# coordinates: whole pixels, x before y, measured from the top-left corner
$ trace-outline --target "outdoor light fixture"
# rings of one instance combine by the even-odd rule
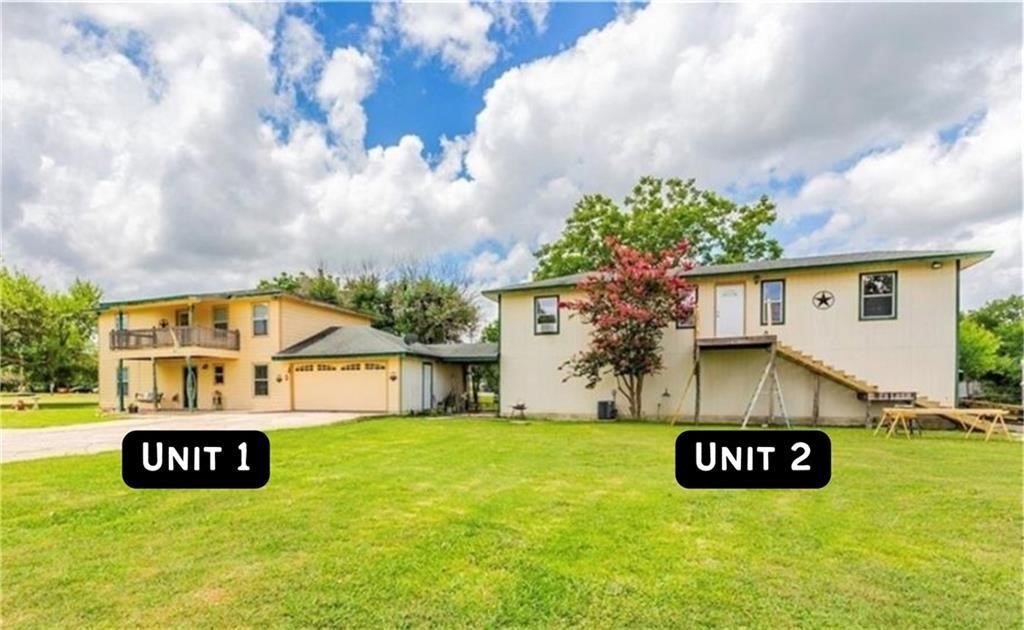
[[[943,264],[943,263],[939,261],[935,261],[931,263],[931,268],[937,270],[942,268]]]
[[[397,375],[396,374],[392,372],[389,376],[389,380],[394,381],[398,380],[397,379]]]

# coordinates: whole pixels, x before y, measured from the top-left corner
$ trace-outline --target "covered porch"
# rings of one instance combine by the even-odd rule
[[[219,352],[179,355],[171,353],[145,356],[121,356],[117,363],[117,410],[122,411],[181,411],[218,410],[240,407],[238,399],[231,407],[231,392],[227,386],[237,370],[237,360],[235,356],[225,356]]]

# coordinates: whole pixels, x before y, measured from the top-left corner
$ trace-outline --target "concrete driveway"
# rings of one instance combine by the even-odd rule
[[[175,430],[217,430],[240,429],[271,430],[323,425],[356,419],[361,414],[341,412],[256,412],[172,413],[165,412],[160,414],[142,415],[128,419],[98,423],[31,429],[0,429],[0,463],[76,454],[87,454],[120,449],[123,436],[130,431],[146,429]]]

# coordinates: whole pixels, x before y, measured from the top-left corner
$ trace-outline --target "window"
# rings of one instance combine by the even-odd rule
[[[560,325],[559,307],[559,296],[539,296],[534,298],[534,334],[558,334]]]
[[[224,306],[213,307],[213,329],[218,330],[227,331],[229,327],[228,316],[228,308]]]
[[[118,397],[127,396],[129,391],[129,371],[128,367],[121,367],[117,369],[117,393]]]
[[[317,371],[336,371],[337,368],[335,366],[328,364],[317,364]]]
[[[885,319],[896,319],[896,306],[897,273],[893,272],[864,273],[860,275],[860,319],[864,320]]]
[[[267,396],[269,393],[269,367],[265,364],[254,365],[254,396]]]
[[[296,367],[295,370],[297,372],[310,372],[314,371],[314,364],[304,364]]]
[[[253,321],[253,335],[258,336],[267,335],[269,330],[268,321],[269,307],[265,304],[257,304],[253,306],[253,313],[252,317]]]
[[[222,385],[225,383],[225,379],[224,374],[225,374],[223,365],[214,365],[213,370],[214,380],[214,384],[218,385]]]
[[[381,363],[364,363],[364,369],[374,371],[386,370],[386,365]]]
[[[190,311],[187,309],[180,309],[175,312],[175,325],[179,327],[185,327],[190,326]]]
[[[115,330],[128,330],[128,314],[122,312],[118,312],[115,317]]]
[[[361,368],[361,364],[357,363],[350,363],[348,364],[344,364],[339,367],[339,370],[344,371],[359,371]]]
[[[695,328],[697,313],[697,307],[699,292],[699,288],[694,285],[692,290],[688,297],[684,300],[684,304],[693,307],[690,316],[684,320],[680,320],[676,322],[676,329],[684,329]]]
[[[779,325],[784,324],[785,318],[785,280],[766,280],[761,282],[761,304],[760,321],[761,325]]]

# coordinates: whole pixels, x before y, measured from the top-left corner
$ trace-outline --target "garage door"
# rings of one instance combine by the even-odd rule
[[[387,411],[387,371],[385,362],[358,362],[297,364],[293,370],[295,406],[296,410]]]

